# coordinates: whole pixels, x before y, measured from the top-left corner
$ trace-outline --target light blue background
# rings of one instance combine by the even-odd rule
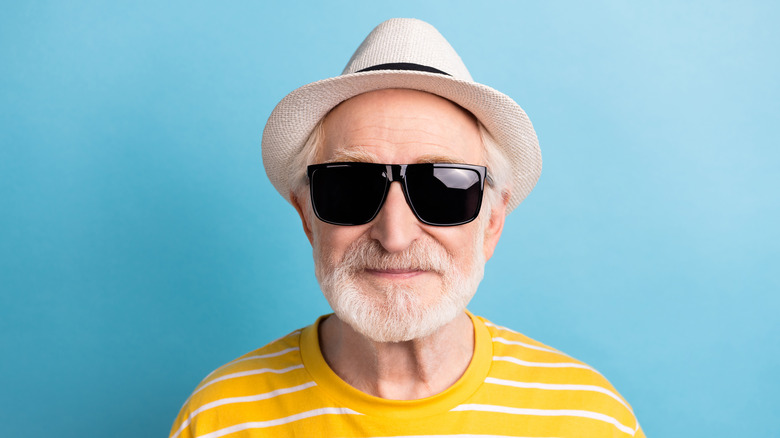
[[[413,16],[431,22],[449,39],[477,79],[512,96],[526,109],[537,129],[545,161],[542,179],[532,194],[512,215],[471,310],[561,349],[599,368],[632,404],[649,436],[776,436],[780,362],[778,323],[780,183],[778,60],[780,9],[770,1],[599,1],[425,2],[418,1],[309,3],[277,2],[3,2],[0,30],[0,437],[166,436],[179,407],[197,382],[215,367],[314,320],[329,310],[314,280],[309,247],[295,213],[273,189],[262,170],[259,145],[263,124],[275,104],[294,87],[339,73],[358,44],[377,23],[394,16]]]

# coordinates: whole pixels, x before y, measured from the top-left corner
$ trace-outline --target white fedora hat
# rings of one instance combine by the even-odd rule
[[[470,112],[483,124],[496,141],[511,164],[511,196],[508,203],[507,214],[520,204],[534,187],[541,173],[541,153],[533,126],[522,108],[508,96],[490,87],[475,82],[457,53],[438,31],[428,23],[414,19],[390,19],[377,26],[366,38],[353,55],[341,75],[311,83],[295,90],[282,99],[272,112],[264,129],[262,140],[262,156],[267,175],[278,192],[289,202],[293,179],[300,171],[290,168],[293,157],[300,151],[316,125],[331,109],[347,99],[369,91],[393,88],[420,90],[440,96],[456,103]]]

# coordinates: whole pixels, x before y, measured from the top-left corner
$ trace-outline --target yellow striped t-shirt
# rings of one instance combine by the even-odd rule
[[[452,387],[432,397],[408,401],[388,400],[366,394],[345,383],[326,364],[319,348],[318,326],[322,319],[235,360],[214,371],[203,380],[183,406],[172,428],[171,438],[264,437],[460,437],[645,437],[630,406],[601,374],[587,365],[521,334],[469,314],[475,327],[475,352],[466,372]]]

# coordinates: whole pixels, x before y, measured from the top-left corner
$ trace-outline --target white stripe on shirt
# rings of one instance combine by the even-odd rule
[[[271,427],[288,423],[307,418],[329,414],[342,415],[348,414],[355,415],[363,415],[348,408],[320,408],[277,419],[257,422],[251,422],[243,423],[224,428],[207,434],[198,436],[197,438],[216,438],[243,430],[261,428]]]
[[[610,423],[623,432],[632,436],[636,433],[634,429],[624,425],[614,418],[607,415],[595,412],[579,410],[553,410],[518,408],[502,406],[475,404],[465,404],[454,407],[451,411],[474,411],[504,413],[518,415],[541,416],[568,416],[588,418]]]
[[[549,348],[542,347],[522,342],[518,341],[513,341],[500,337],[495,337],[491,339],[495,342],[498,342],[503,344],[512,345],[517,345],[525,347],[525,348],[565,355],[559,351]]]
[[[561,390],[584,391],[591,391],[606,394],[620,403],[629,410],[633,415],[633,412],[626,402],[616,394],[608,389],[594,385],[570,384],[556,384],[532,382],[522,382],[499,379],[491,377],[487,377],[484,383],[491,383],[505,386],[509,386],[521,388],[530,388],[548,390]]]
[[[207,375],[203,380],[204,381],[217,372],[225,368],[234,364],[249,360],[261,359],[274,357],[283,355],[289,352],[295,351],[299,351],[299,347],[292,347],[283,350],[271,353],[260,355],[250,356],[242,358],[237,359],[226,364],[216,369]]]
[[[590,370],[598,374],[601,374],[591,367],[581,363],[571,362],[532,362],[526,361],[509,356],[494,356],[493,361],[507,361],[518,365],[532,367],[557,368],[578,368]]]
[[[224,398],[203,405],[191,413],[187,419],[183,421],[176,433],[171,436],[171,438],[176,438],[180,434],[182,430],[190,424],[193,418],[203,411],[227,404],[250,402],[268,399],[274,397],[299,391],[312,387],[317,385],[314,381],[312,381],[293,387],[280,389],[265,393],[248,396]]]
[[[218,382],[230,379],[252,375],[265,374],[265,373],[282,374],[298,369],[304,368],[303,363],[282,369],[274,369],[266,368],[243,371],[225,375],[210,381],[197,388],[193,393],[193,395],[211,385]]]
[[[372,438],[531,438],[529,437],[519,437],[514,435],[510,436],[502,435],[496,435],[492,434],[488,435],[482,434],[455,434],[453,435],[400,435],[389,437],[369,437]],[[553,437],[532,437],[535,438],[555,438]]]

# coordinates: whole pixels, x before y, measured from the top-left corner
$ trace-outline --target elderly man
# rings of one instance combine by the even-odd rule
[[[342,75],[299,88],[283,99],[270,116],[263,137],[263,160],[271,182],[299,213],[304,230],[313,248],[317,279],[334,313],[225,365],[204,379],[183,407],[170,435],[175,438],[322,436],[352,437],[441,436],[571,437],[644,436],[628,404],[597,371],[575,359],[509,329],[491,323],[466,311],[502,232],[505,216],[525,198],[540,175],[541,159],[535,133],[523,110],[507,96],[473,81],[457,54],[433,27],[416,19],[393,19],[379,25],[356,51]]]

